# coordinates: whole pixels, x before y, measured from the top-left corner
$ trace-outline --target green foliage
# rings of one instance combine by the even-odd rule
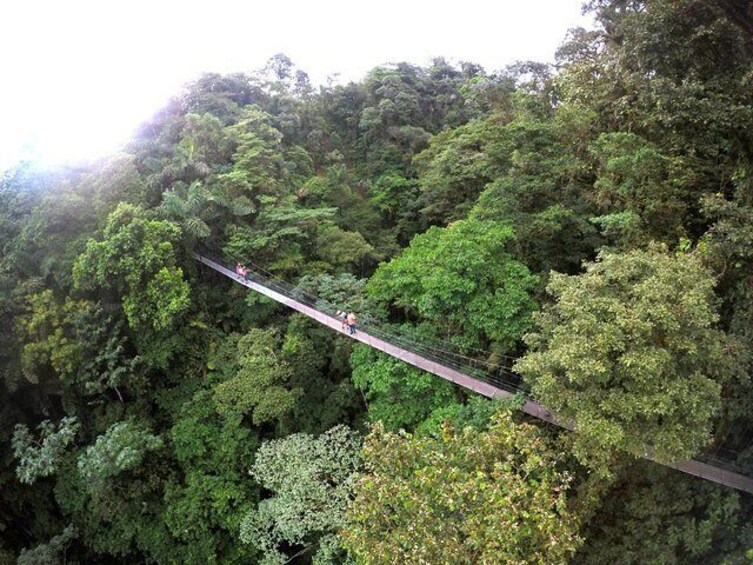
[[[185,563],[204,563],[217,561],[225,563],[242,563],[250,561],[254,551],[236,542],[241,520],[254,502],[254,485],[247,472],[247,463],[258,446],[254,432],[236,422],[221,418],[215,411],[209,390],[199,390],[183,404],[169,433],[172,449],[182,476],[170,482],[165,487],[164,521],[172,536],[180,542],[180,555],[173,558]]]
[[[526,105],[532,102],[538,107],[541,103],[535,96],[519,97],[515,108],[516,118],[501,128],[491,117],[493,135],[486,146],[486,175],[494,179],[484,187],[469,217],[480,220],[494,220],[511,226],[517,236],[510,250],[535,271],[546,272],[550,269],[576,270],[584,259],[589,257],[599,241],[595,239],[595,229],[588,219],[593,215],[582,194],[588,190],[589,177],[586,141],[592,127],[592,113],[582,109],[559,108],[553,120],[544,107],[545,117],[530,112]]]
[[[55,499],[63,512],[69,517],[78,532],[86,554],[106,554],[122,558],[132,555],[152,556],[157,561],[168,561],[175,548],[160,513],[162,507],[163,485],[159,478],[164,471],[161,462],[155,458],[151,460],[148,466],[144,465],[109,478],[104,485],[89,484],[79,472],[75,453],[64,462],[55,489]]]
[[[502,412],[494,418],[488,431],[478,432],[469,427],[457,434],[447,427],[439,438],[387,433],[380,424],[373,428],[364,445],[365,472],[356,483],[354,500],[348,510],[347,523],[343,536],[348,551],[361,563],[429,562],[434,563],[564,563],[580,545],[578,520],[568,509],[566,494],[572,477],[557,465],[563,455],[550,447],[533,426],[513,424],[509,413]]]
[[[317,256],[332,265],[337,269],[343,268],[361,263],[369,257],[373,257],[374,249],[364,238],[360,233],[345,231],[335,226],[326,226],[321,228],[316,239]]]
[[[753,528],[744,522],[739,493],[710,483],[681,475],[672,470],[643,462],[637,462],[622,471],[615,482],[602,497],[598,510],[583,529],[586,542],[574,561],[588,565],[611,563],[622,565],[634,563],[744,563],[744,550],[750,545]]]
[[[217,177],[218,183],[234,193],[243,195],[257,205],[262,195],[276,195],[282,192],[284,178],[287,170],[283,159],[281,142],[282,134],[272,126],[272,116],[255,106],[251,106],[243,110],[243,116],[238,122],[229,128],[228,132],[236,147],[233,157],[233,170]]]
[[[252,431],[233,422],[218,418],[213,408],[209,391],[202,390],[196,393],[189,401],[184,404],[178,417],[170,432],[172,448],[179,463],[186,468],[201,470],[208,473],[235,468],[239,473],[245,466],[245,458],[250,455],[257,446]]]
[[[92,305],[85,302],[68,299],[64,305],[60,305],[56,300],[51,290],[46,290],[28,297],[28,313],[17,321],[26,342],[21,355],[22,368],[27,379],[33,382],[40,382],[40,376],[44,377],[47,368],[51,368],[57,376],[63,379],[69,378],[74,374],[81,359],[83,344],[71,336],[72,317],[78,312],[90,309]]]
[[[370,188],[369,202],[381,212],[383,220],[395,225],[395,230],[399,239],[402,243],[407,240],[409,236],[417,231],[418,199],[418,184],[414,179],[406,177],[400,170],[389,170],[377,177]]]
[[[266,269],[275,272],[296,272],[301,266],[305,244],[313,240],[320,225],[334,215],[335,210],[326,208],[306,209],[299,207],[291,197],[278,200],[264,200],[269,206],[264,207],[252,226],[229,225],[227,229],[227,242],[223,250],[228,257],[235,257],[239,260],[251,259],[256,263],[265,265]]]
[[[353,368],[352,379],[356,387],[364,393],[369,409],[369,418],[374,422],[381,421],[387,430],[412,429],[419,425],[436,410],[454,406],[459,399],[454,385],[438,377],[406,364],[396,359],[364,345],[359,344],[354,347],[351,357],[351,364]]]
[[[648,251],[632,251],[624,254],[602,253],[597,262],[586,265],[586,272],[578,277],[553,274],[547,290],[558,300],[536,316],[538,330],[525,338],[531,349],[515,367],[532,385],[534,394],[542,403],[576,425],[576,453],[583,461],[619,449],[641,456],[649,444],[661,460],[676,460],[690,457],[710,442],[714,415],[719,411],[721,386],[737,369],[731,355],[733,343],[713,325],[719,319],[714,307],[713,290],[714,281],[695,255],[673,255],[656,246]]]
[[[224,124],[232,123],[238,120],[240,113],[240,107],[251,103],[261,96],[258,86],[251,83],[248,76],[240,73],[236,73],[223,76],[217,73],[204,73],[201,77],[187,86],[181,101],[186,112],[204,116],[208,114],[217,118]]]
[[[232,358],[217,366],[222,379],[213,388],[213,399],[218,413],[230,418],[237,418],[249,414],[255,425],[283,420],[294,408],[301,393],[300,389],[287,387],[290,377],[290,370],[287,364],[279,358],[278,336],[274,330],[262,330],[254,328],[247,334],[241,337],[231,336]]]
[[[224,475],[206,474],[199,472],[191,472],[186,476],[185,485],[167,485],[165,498],[168,505],[164,518],[167,526],[174,537],[181,542],[180,562],[197,564],[211,562],[236,563],[247,563],[253,553],[237,547],[237,543],[230,537],[237,534],[240,520],[247,508],[246,499],[247,495],[246,490],[240,482]]]
[[[409,315],[417,316],[435,325],[438,331],[454,340],[459,346],[484,347],[495,341],[507,350],[514,348],[516,343],[530,326],[532,313],[537,306],[530,295],[537,283],[537,278],[523,265],[508,254],[507,247],[514,238],[512,229],[500,223],[471,220],[462,220],[443,229],[433,228],[414,238],[409,247],[397,258],[379,267],[366,286],[369,296],[383,307],[392,304],[400,308]]]
[[[51,538],[47,543],[38,545],[32,549],[23,549],[18,557],[17,565],[58,565],[65,562],[65,551],[66,547],[77,535],[75,529],[69,524],[61,533]]]
[[[143,211],[131,205],[121,204],[109,217],[104,229],[102,241],[89,240],[85,251],[74,265],[73,274],[76,287],[83,290],[92,290],[96,288],[122,293],[122,306],[130,327],[135,330],[147,329],[159,332],[171,328],[187,309],[190,303],[188,284],[183,280],[182,269],[177,266],[174,246],[180,235],[180,230],[176,225],[166,221],[147,219]]]
[[[686,165],[679,159],[670,160],[659,152],[657,148],[635,134],[621,133],[600,134],[591,147],[592,153],[599,162],[592,198],[599,210],[606,215],[595,219],[617,242],[627,246],[633,246],[652,239],[672,241],[683,235],[682,228],[687,206],[682,190],[685,179],[681,178]],[[626,220],[621,222],[614,221],[618,215]]]
[[[290,366],[292,378],[291,385],[302,389],[302,394],[291,415],[291,429],[311,433],[321,433],[340,423],[352,421],[362,410],[361,399],[350,378],[350,369],[348,360],[351,349],[351,343],[340,338],[328,328],[324,327],[301,314],[297,314],[290,317],[281,351],[282,360]]]
[[[699,245],[699,251],[704,259],[719,275],[719,293],[724,301],[721,309],[723,322],[727,324],[729,330],[744,346],[736,352],[741,363],[750,365],[753,354],[753,287],[750,273],[753,266],[753,209],[744,199],[728,200],[722,194],[708,195],[702,202],[705,214],[714,221],[713,226],[703,237]],[[748,434],[748,422],[753,406],[753,397],[750,393],[751,384],[750,371],[738,373],[735,379],[728,382],[723,393],[725,400],[723,408],[727,425],[735,430],[735,443],[739,446],[746,445]],[[743,174],[740,179],[742,188],[747,182]]]
[[[16,472],[19,481],[26,484],[33,484],[38,478],[50,476],[56,472],[60,460],[67,446],[73,442],[80,428],[80,424],[75,417],[65,417],[56,425],[47,420],[40,423],[38,427],[39,433],[39,439],[35,439],[25,425],[21,424],[16,425],[13,433],[12,444],[14,456],[18,462]]]
[[[120,388],[133,385],[138,381],[137,376],[141,374],[140,370],[142,363],[138,356],[132,356],[127,338],[123,334],[125,322],[115,315],[107,315],[100,307],[89,307],[77,310],[71,317],[70,323],[77,341],[82,347],[80,353],[81,361],[78,365],[76,373],[70,381],[63,381],[65,386],[77,385],[77,393],[87,395],[101,394],[113,388],[121,401],[123,400]]]
[[[351,497],[352,478],[360,463],[359,447],[360,441],[356,434],[344,426],[337,426],[317,437],[306,434],[293,434],[283,439],[264,443],[258,451],[251,472],[264,488],[276,495],[261,501],[256,510],[249,513],[241,523],[240,536],[244,543],[253,544],[264,552],[263,563],[284,563],[289,560],[282,550],[284,546],[295,548],[304,547],[299,553],[314,553],[318,542],[320,546],[314,558],[314,563],[321,563],[342,562],[342,551],[335,536],[344,525],[345,510]]]
[[[162,208],[169,217],[177,218],[184,233],[189,237],[195,240],[207,238],[211,233],[209,226],[201,217],[202,208],[206,206],[209,199],[209,194],[202,186],[200,182],[196,181],[180,192],[176,190],[166,191],[163,196]]]
[[[439,57],[423,68],[401,62],[373,69],[362,82],[313,88],[306,74],[280,53],[253,74],[203,75],[143,126],[123,152],[89,165],[50,171],[24,162],[0,177],[0,562],[20,553],[26,562],[252,563],[263,559],[342,563],[342,511],[328,505],[334,485],[320,470],[341,464],[312,437],[339,424],[381,420],[388,430],[415,429],[411,438],[378,432],[383,451],[372,451],[372,461],[389,460],[361,485],[364,516],[353,557],[368,561],[741,563],[752,542],[748,499],[615,455],[616,448],[641,455],[646,443],[664,458],[686,456],[713,438],[719,454],[737,453],[737,469],[751,471],[753,322],[753,146],[752,17],[741,0],[591,0],[597,29],[572,31],[553,65],[524,61],[492,75],[470,62],[454,66]],[[579,425],[574,452],[597,471],[566,493],[561,453],[499,429],[493,412],[522,400],[494,404],[353,342],[236,284],[231,289],[189,258],[199,241],[206,252],[260,265],[322,299],[321,310],[354,309],[364,324],[378,318],[416,341],[438,340],[493,365],[526,352],[520,336],[530,331],[535,293],[553,270],[578,277],[552,276],[556,302],[545,309],[525,360],[536,393]],[[292,441],[265,469],[291,480],[275,491],[247,472],[262,437]],[[572,509],[557,525],[550,520],[566,498],[586,524],[579,554]],[[263,515],[252,545],[237,540],[244,517]],[[692,254],[675,256],[646,247],[654,240]],[[15,424],[44,421],[36,436],[25,427],[13,434]],[[536,468],[526,479],[504,461]],[[70,414],[78,418],[67,427],[48,423]],[[367,283],[377,261],[392,258]],[[66,539],[69,524],[78,532],[75,543]]]
[[[523,395],[519,394],[508,398],[498,399],[490,399],[480,396],[471,396],[465,404],[454,404],[434,410],[431,414],[417,429],[417,435],[439,435],[445,424],[450,424],[459,433],[468,426],[479,432],[486,431],[496,414],[501,411],[519,411],[526,399]]]
[[[88,486],[94,491],[103,489],[109,480],[123,472],[141,465],[146,453],[159,449],[164,445],[160,437],[152,434],[143,426],[129,422],[120,422],[113,425],[78,457],[78,470]]]
[[[439,223],[444,224],[465,218],[485,186],[492,180],[496,172],[493,167],[493,154],[488,153],[488,145],[496,138],[500,137],[501,127],[498,118],[481,121],[475,121],[455,129],[443,131],[432,138],[428,149],[417,156],[415,160],[420,172],[421,198],[424,204],[421,213],[431,223]]]
[[[367,280],[362,278],[358,278],[350,273],[344,273],[335,275],[325,274],[314,275],[306,275],[299,280],[298,287],[301,291],[320,298],[327,303],[318,304],[316,308],[334,315],[337,309],[357,312],[362,314],[368,310],[367,304],[364,294],[364,290]],[[330,304],[335,306],[335,312],[330,312],[331,308]]]

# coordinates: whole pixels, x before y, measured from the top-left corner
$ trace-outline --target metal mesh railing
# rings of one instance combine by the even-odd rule
[[[528,390],[520,377],[506,367],[470,357],[451,350],[452,345],[442,341],[440,348],[436,340],[420,341],[414,337],[399,333],[396,328],[379,322],[371,316],[359,314],[359,330],[392,345],[406,350],[434,362],[457,371],[469,377],[514,394],[528,395]],[[244,266],[251,267],[248,279],[276,292],[281,295],[327,315],[336,320],[336,312],[341,308],[326,300],[278,278],[261,267],[249,261],[243,261]],[[200,254],[231,271],[225,262],[207,253]]]
[[[452,369],[475,380],[480,381],[525,399],[530,400],[530,390],[519,375],[504,366],[468,356],[458,352],[453,344],[433,338],[423,339],[400,333],[396,327],[381,323],[368,314],[360,316],[359,330],[369,335],[435,363]],[[248,279],[277,293],[326,315],[339,323],[335,313],[341,308],[324,299],[286,282],[252,262],[244,261],[244,265],[253,267]],[[741,463],[741,459],[748,459],[750,455],[721,446],[717,446],[704,453],[699,454],[694,460],[711,465],[717,468],[748,476],[753,476],[750,467]],[[213,261],[232,273],[232,269],[226,266],[225,262],[208,253],[200,253],[199,256]],[[515,359],[509,356],[498,356],[511,362]]]

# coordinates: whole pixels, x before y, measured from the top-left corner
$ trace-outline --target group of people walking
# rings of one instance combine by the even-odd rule
[[[341,320],[341,326],[343,331],[348,330],[350,335],[354,335],[356,332],[356,317],[354,313],[340,310],[338,310],[336,314],[337,318]]]
[[[235,267],[235,272],[239,279],[240,280],[247,280],[248,278],[249,269],[239,263],[237,263]]]
[[[336,316],[341,322],[342,331],[348,330],[350,335],[354,335],[356,332],[356,317],[354,313],[343,310],[337,310]],[[239,280],[248,280],[249,276],[249,269],[240,263],[236,263],[235,269],[235,273]]]

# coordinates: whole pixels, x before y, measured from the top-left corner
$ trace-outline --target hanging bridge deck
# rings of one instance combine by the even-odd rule
[[[468,375],[404,348],[359,330],[353,336],[343,332],[340,320],[256,281],[241,278],[230,269],[206,257],[195,253],[194,257],[200,262],[233,280],[271,299],[306,315],[324,325],[400,360],[489,398],[498,398],[511,397],[513,393]],[[667,466],[698,477],[753,494],[753,479],[737,473],[696,460],[688,460],[672,463],[661,463]],[[535,402],[527,400],[522,407],[523,412],[547,422],[568,429],[573,429],[568,423],[562,421],[547,409]],[[647,455],[647,459],[655,460]]]

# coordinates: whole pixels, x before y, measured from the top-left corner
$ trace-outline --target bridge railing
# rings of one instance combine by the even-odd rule
[[[424,358],[455,370],[467,376],[519,396],[523,400],[530,400],[530,392],[517,374],[481,360],[466,356],[451,350],[450,344],[442,343],[422,343],[413,337],[399,334],[394,328],[378,322],[373,317],[365,316],[358,323],[359,330],[386,342],[416,354]],[[286,297],[327,315],[336,320],[337,306],[298,287],[281,280],[257,265],[246,261],[244,265],[252,265],[248,279]],[[750,469],[742,466],[739,462],[741,453],[721,447],[715,447],[704,453],[700,453],[693,459],[720,469],[751,477]],[[202,252],[198,254],[233,271],[225,260],[219,259],[213,254]]]
[[[470,377],[514,394],[528,396],[528,391],[519,376],[503,367],[464,355],[451,350],[450,344],[442,343],[443,348],[437,344],[422,342],[412,337],[402,335],[389,326],[380,323],[370,316],[363,316],[359,315],[359,330],[391,344],[453,369]],[[245,260],[244,265],[250,266],[248,279],[264,286],[290,299],[305,305],[336,319],[336,313],[339,307],[324,299],[281,280],[257,265]],[[202,251],[201,255],[231,270],[227,261]]]

